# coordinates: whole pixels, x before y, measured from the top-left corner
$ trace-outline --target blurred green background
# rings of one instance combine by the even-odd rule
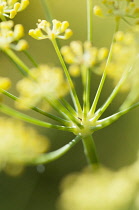
[[[0,209],[3,210],[56,210],[56,201],[60,192],[59,187],[62,179],[68,174],[80,170],[87,165],[83,152],[82,144],[80,143],[73,148],[73,149],[60,159],[45,166],[45,170],[41,173],[37,170],[37,167],[27,167],[24,173],[17,177],[11,177],[2,172],[0,174]],[[109,167],[114,170],[133,162],[136,158],[139,146],[139,131],[138,127],[139,121],[138,115],[139,113],[139,109],[137,109],[132,111],[110,126],[94,134],[95,141],[100,161],[104,166]],[[15,18],[15,23],[22,23],[25,28],[26,38],[29,42],[30,46],[29,51],[39,63],[45,63],[59,65],[59,62],[49,40],[37,41],[27,35],[29,29],[34,28],[38,19],[44,19],[45,17],[42,5],[40,0],[30,0],[30,4],[29,7]],[[66,41],[61,41],[61,45],[67,44],[72,40],[79,40],[86,41],[86,0],[76,0],[72,1],[62,0],[47,0],[52,13],[53,17],[61,21],[68,20],[70,24],[70,28],[73,30],[74,34],[70,40]],[[104,46],[109,46],[114,27],[114,21],[111,19],[101,19],[94,17],[94,45],[99,47]],[[51,130],[35,127],[40,133],[49,137],[51,141],[51,150],[57,149],[71,140],[74,136],[65,132]],[[13,85],[11,91],[16,93],[15,90],[14,84],[21,76],[12,63],[0,52],[0,73],[4,76],[10,76],[13,81]],[[121,104],[126,94],[120,93],[119,94],[107,111],[104,116],[106,116],[115,112],[117,107]],[[111,80],[107,79],[99,104],[102,104],[112,90],[113,85]],[[100,78],[99,76],[93,75],[92,92],[92,98],[93,98],[99,82]],[[75,82],[78,93],[81,99],[81,89],[80,80],[76,78]],[[19,54],[31,68],[30,64],[22,53]],[[12,104],[13,103],[5,98],[6,103]],[[32,112],[32,116],[40,117]],[[46,120],[43,116],[40,118]]]

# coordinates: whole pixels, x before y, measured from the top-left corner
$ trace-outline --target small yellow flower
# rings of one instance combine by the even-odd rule
[[[22,25],[20,24],[15,25],[15,27],[14,24],[14,22],[10,20],[11,21],[5,21],[0,23],[0,49],[4,50],[5,49],[9,48],[19,51],[25,50],[28,46],[27,42],[26,41],[21,39],[24,35],[24,29]],[[14,26],[14,28],[12,31],[13,25]]]
[[[37,23],[37,27],[36,29],[32,29],[29,31],[29,35],[38,40],[46,39],[47,38],[51,40],[54,40],[56,38],[62,39],[66,39],[70,38],[72,34],[72,30],[68,28],[69,26],[69,25],[68,21],[65,21],[61,22],[55,19],[53,20],[52,21],[52,27],[51,29],[51,24],[45,20],[38,20],[39,23]]]
[[[0,120],[0,170],[4,170],[9,173],[12,174],[19,173],[24,166],[24,165],[29,163],[35,158],[36,158],[47,150],[49,145],[48,143],[48,139],[42,136],[38,135],[34,129],[30,128],[24,126],[24,124],[16,120],[1,117]],[[9,169],[10,167],[11,171]]]
[[[11,87],[11,82],[9,78],[4,77],[0,77],[0,88],[5,90],[9,89],[10,85]]]
[[[17,88],[20,94],[20,99],[17,103],[18,108],[26,109],[31,106],[34,106],[40,104],[46,109],[49,107],[47,102],[46,100],[47,98],[56,99],[62,97],[67,94],[68,90],[68,86],[67,83],[64,78],[63,73],[61,69],[56,67],[51,68],[46,65],[42,65],[37,68],[32,69],[30,72],[30,77],[22,79],[22,80],[17,83]]]
[[[0,17],[3,16],[7,17],[11,19],[13,19],[17,13],[25,9],[29,4],[29,0],[0,0]]]
[[[65,61],[69,64],[70,64],[69,70],[72,76],[76,76],[79,75],[79,71],[81,71],[81,67],[83,66],[87,68],[92,68],[97,66],[97,67],[103,62],[106,60],[108,54],[108,50],[106,48],[102,48],[98,49],[95,47],[93,47],[91,43],[87,41],[84,43],[79,42],[81,41],[74,41],[70,43],[70,46],[65,46],[61,48],[61,52],[64,57]]]
[[[139,16],[139,8],[133,0],[101,0],[101,3],[106,6],[106,10],[102,10],[104,9],[97,5],[94,6],[94,14],[101,17],[102,16],[114,16],[116,19],[128,17],[133,18],[138,18]]]

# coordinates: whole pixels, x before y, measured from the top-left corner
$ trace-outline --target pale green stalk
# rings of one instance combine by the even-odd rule
[[[134,66],[130,67],[126,72],[126,69],[123,75],[118,83],[114,89],[111,94],[108,98],[104,104],[95,114],[94,118],[92,118],[92,121],[95,121],[100,118],[100,117],[111,103],[118,93],[121,87],[127,78],[133,67]]]
[[[93,11],[93,0],[87,0],[87,40],[91,42],[93,41],[93,17],[92,19]]]
[[[83,112],[82,111],[80,103],[74,87],[74,85],[72,81],[69,73],[65,63],[62,56],[56,41],[55,39],[53,40],[52,41],[53,45],[59,59],[65,73],[67,80],[69,84],[71,97],[72,97],[72,100],[74,104],[75,108],[79,115]]]
[[[5,114],[6,114],[15,118],[17,118],[26,122],[28,122],[32,124],[48,128],[52,128],[54,129],[66,131],[73,132],[73,128],[71,127],[67,127],[58,125],[54,125],[50,123],[45,122],[40,120],[38,120],[34,118],[24,114],[13,109],[3,104],[0,104],[0,111]]]
[[[99,163],[97,155],[94,141],[92,137],[92,135],[88,135],[90,136],[82,137],[84,149],[84,152],[87,158],[88,164],[90,165],[95,169],[98,167]]]
[[[59,158],[65,154],[74,146],[81,140],[81,136],[75,136],[77,137],[70,142],[64,146],[57,150],[49,153],[43,154],[38,157],[30,162],[33,164],[39,164],[48,163],[53,161]]]
[[[28,107],[31,109],[47,117],[56,121],[65,125],[67,125],[71,122],[70,121],[63,119],[57,116],[51,114],[45,111],[44,111],[37,107],[33,106],[34,107]],[[19,100],[19,98],[17,97],[5,90],[0,88],[0,92],[2,92],[2,93],[15,101]]]
[[[107,70],[109,64],[111,60],[112,53],[114,41],[114,36],[115,34],[118,30],[119,26],[119,22],[117,22],[115,30],[112,41],[109,53],[106,64],[101,80],[96,94],[95,97],[95,98],[93,102],[92,106],[90,110],[90,115],[93,115],[96,109],[97,104],[100,97],[100,95],[101,93],[105,82]]]
[[[31,62],[35,67],[38,67],[38,64],[37,63],[32,56],[27,50],[24,50],[23,52]]]
[[[24,64],[22,60],[20,60],[20,59],[11,49],[7,49],[3,51],[14,61],[14,63],[18,64],[16,65],[21,67],[20,71],[22,69],[23,70],[22,74],[24,71],[24,75],[29,75],[30,73],[30,69]]]

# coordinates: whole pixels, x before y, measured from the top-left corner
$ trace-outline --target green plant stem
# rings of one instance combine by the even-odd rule
[[[26,76],[30,74],[30,69],[24,64],[22,60],[20,60],[18,56],[10,49],[7,49],[3,51],[13,60],[13,62],[17,64],[17,68],[18,66],[22,68],[21,69],[18,70],[22,71],[20,70],[22,69],[24,71],[22,73]]]
[[[0,104],[0,111],[5,114],[6,114],[15,118],[17,118],[26,122],[28,122],[32,124],[48,128],[52,128],[54,129],[66,131],[73,132],[73,128],[71,127],[67,127],[58,125],[54,125],[40,120],[38,120],[34,118],[24,114],[13,109],[3,104]]]
[[[41,2],[43,9],[45,13],[46,21],[47,19],[50,23],[52,20],[53,19],[48,5],[47,0],[41,0]]]
[[[70,112],[74,117],[78,117],[76,112],[72,106],[63,98],[60,99],[60,100],[63,105],[69,110],[67,111],[71,111]]]
[[[90,136],[83,137],[82,140],[83,140],[84,152],[87,159],[89,165],[91,165],[94,169],[98,167],[99,165],[99,163],[97,155],[94,141],[92,137],[92,135],[88,135]]]
[[[93,11],[93,0],[87,0],[87,40],[91,42],[93,41],[93,17],[92,19]]]
[[[92,130],[96,130],[95,131],[106,127],[113,123],[117,120],[122,116],[126,114],[130,111],[138,107],[139,107],[139,102],[133,105],[128,108],[114,114],[108,117],[101,120],[99,120],[97,121],[98,125],[95,125],[97,126],[93,128],[92,126]]]
[[[53,108],[67,119],[69,120],[69,119],[74,123],[80,128],[84,128],[83,127],[80,123],[80,122],[77,118],[72,115],[73,114],[69,112],[58,100],[54,100],[50,98],[47,97],[46,100]]]
[[[81,140],[81,136],[77,136],[77,137],[67,144],[59,149],[55,151],[48,153],[40,155],[39,157],[31,161],[32,164],[39,164],[48,163],[53,161],[59,158],[65,154],[74,146]]]
[[[91,114],[89,115],[93,115],[96,109],[97,104],[100,97],[100,95],[101,93],[105,82],[107,70],[109,64],[111,60],[113,47],[114,41],[114,36],[115,34],[118,30],[119,26],[119,22],[117,22],[115,30],[112,41],[109,53],[106,64],[101,80],[96,94],[95,97],[94,101],[93,102],[92,106],[89,113]]]
[[[23,52],[31,62],[35,67],[38,67],[38,64],[37,63],[31,55],[27,50],[24,50]]]
[[[99,109],[98,110],[95,114],[94,118],[92,118],[92,121],[95,121],[100,118],[100,117],[111,103],[116,96],[120,89],[123,84],[127,78],[133,67],[134,66],[130,67],[126,72],[126,69],[123,75],[118,83],[114,89],[111,94],[106,101],[103,106]]]
[[[74,104],[75,108],[79,115],[83,112],[82,111],[80,103],[74,87],[74,85],[71,79],[70,75],[68,71],[65,63],[62,56],[58,46],[56,40],[52,40],[53,45],[59,59],[65,73],[67,80],[69,84],[70,89],[70,93]]]
[[[28,107],[31,109],[49,118],[65,125],[67,125],[71,122],[66,120],[51,114],[45,111],[44,111],[37,107],[33,106],[34,107]],[[19,98],[17,97],[5,90],[0,88],[0,92],[2,92],[2,93],[10,98],[15,101],[19,100]]]

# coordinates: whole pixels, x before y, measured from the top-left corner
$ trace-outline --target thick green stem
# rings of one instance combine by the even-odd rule
[[[32,164],[39,164],[48,163],[53,161],[59,158],[65,154],[74,146],[80,141],[81,137],[79,136],[77,136],[77,137],[67,144],[61,148],[55,151],[48,153],[40,155],[39,157],[31,161]]]
[[[62,56],[58,46],[56,40],[53,40],[52,42],[55,50],[62,66],[66,76],[67,80],[69,84],[70,89],[70,93],[76,110],[80,115],[82,112],[82,111],[78,97],[75,90],[74,85],[72,81],[69,73],[65,63]]]
[[[84,152],[85,154],[89,165],[91,165],[94,169],[98,167],[99,165],[99,163],[97,155],[94,141],[92,137],[92,135],[88,135],[90,136],[83,137],[82,140],[83,140]]]

